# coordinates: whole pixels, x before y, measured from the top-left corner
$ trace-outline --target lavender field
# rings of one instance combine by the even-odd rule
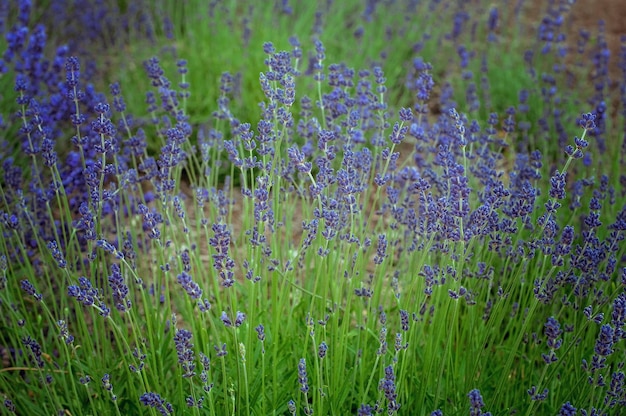
[[[605,21],[586,28],[573,23],[574,0],[546,0],[541,9],[523,0],[358,0],[334,1],[0,0],[0,386],[1,414],[14,415],[522,415],[621,415],[626,405],[626,35],[619,49],[609,47]]]

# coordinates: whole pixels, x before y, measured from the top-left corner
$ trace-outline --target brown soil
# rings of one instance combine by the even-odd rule
[[[611,53],[610,62],[611,80],[617,80],[621,78],[621,72],[618,67],[620,50],[620,37],[626,35],[626,1],[622,0],[577,0],[571,7],[569,13],[566,17],[566,26],[568,30],[568,41],[577,42],[579,30],[584,29],[590,32],[592,36],[592,42],[596,37],[600,21],[604,21],[606,38]],[[524,9],[527,14],[534,22],[533,26],[538,25],[545,14],[549,3],[547,0],[524,0],[526,5]],[[567,2],[569,0],[554,0],[554,3]]]

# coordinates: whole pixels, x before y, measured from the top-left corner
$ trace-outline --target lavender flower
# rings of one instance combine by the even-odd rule
[[[231,320],[225,311],[223,311],[220,318],[225,326],[227,327],[231,327],[233,324]]]
[[[146,392],[139,398],[140,402],[145,406],[156,409],[162,416],[172,415],[174,412],[172,405],[161,398],[159,394],[152,392]]]
[[[260,324],[254,329],[256,330],[258,339],[262,342],[265,340],[265,333],[264,326],[261,324]]]
[[[68,288],[68,295],[75,298],[85,306],[93,306],[98,310],[100,315],[104,317],[108,317],[110,313],[110,310],[100,298],[100,291],[92,286],[90,281],[83,276],[79,278],[79,285],[70,285]]]
[[[207,312],[211,309],[211,305],[208,299],[204,298],[204,299],[198,301],[197,304],[198,307],[201,312]]]
[[[399,145],[404,139],[408,131],[409,127],[407,126],[403,126],[396,122],[393,127],[392,132],[389,137],[390,141],[395,145]],[[400,114],[401,119],[407,120],[411,121],[409,120],[413,117],[410,113],[410,109],[408,109],[409,114],[404,114],[401,109],[401,116]]]
[[[297,414],[297,410],[296,405],[294,400],[289,400],[287,404],[289,412],[294,416]]]
[[[544,327],[545,327],[545,334],[548,340],[547,343],[548,347],[553,349],[557,349],[561,347],[562,341],[559,337],[563,332],[560,328],[558,321],[553,317],[550,317],[546,323]]]
[[[143,62],[144,68],[148,76],[151,80],[153,86],[157,87],[161,87],[168,88],[170,84],[164,76],[164,72],[160,65],[159,61],[157,57],[153,57]]]
[[[377,250],[376,254],[374,258],[374,262],[376,265],[380,265],[387,256],[386,252],[387,248],[387,242],[386,235],[384,234],[379,234],[378,239],[378,243]]]
[[[139,212],[143,215],[143,230],[146,231],[149,238],[158,240],[161,234],[159,228],[158,230],[157,225],[163,221],[160,215],[159,215],[154,211],[150,211],[147,206],[143,204],[139,204],[138,208]]]
[[[85,306],[89,306],[93,305],[97,298],[99,294],[98,289],[93,288],[90,281],[84,277],[80,277],[79,280],[79,286],[74,285],[68,286],[68,295],[75,298]]]
[[[595,114],[591,113],[583,113],[578,121],[578,125],[585,130],[593,130],[595,127],[595,118],[596,118]]]
[[[291,161],[296,167],[300,172],[307,173],[311,172],[312,166],[312,162],[305,162],[305,156],[295,145],[287,149],[288,156]]]
[[[242,325],[246,318],[246,314],[242,312],[238,311],[236,313],[235,323],[235,327],[239,327]]]
[[[615,299],[612,304],[611,323],[614,329],[614,338],[613,342],[617,342],[621,339],[626,338],[626,332],[624,328],[626,321],[626,293],[620,293]],[[623,271],[626,276],[626,268],[624,268]],[[623,279],[623,284],[626,283],[626,280]]]
[[[604,318],[604,314],[603,313],[599,313],[595,315],[593,313],[593,308],[591,304],[583,309],[583,312],[585,316],[588,320],[594,320],[592,321],[598,324],[601,324]]]
[[[481,409],[485,406],[483,399],[478,389],[474,389],[469,392],[468,396],[470,400],[470,416],[491,416],[490,412],[483,413]]]
[[[407,343],[403,343],[403,334],[401,333],[396,333],[394,346],[396,353],[402,350],[404,350],[408,349],[408,341]]]
[[[176,331],[174,336],[174,340],[178,357],[178,363],[181,364],[183,371],[183,378],[189,378],[195,376],[195,368],[193,346],[191,342],[192,334],[189,330],[181,329]]]
[[[562,405],[561,409],[559,411],[559,416],[575,416],[576,414],[576,408],[569,403],[571,402],[566,402],[566,403]]]
[[[126,111],[126,105],[122,96],[121,95],[121,89],[119,83],[115,82],[110,84],[109,88],[110,94],[114,97],[113,102],[113,106],[116,112],[122,113]]]
[[[384,94],[387,90],[386,86],[384,85],[386,81],[383,70],[379,66],[375,66],[373,69],[373,73],[375,78],[375,81],[378,86],[376,91],[380,94]]]
[[[16,407],[14,403],[9,399],[5,399],[3,403],[6,409],[11,413],[15,413],[16,411]]]
[[[111,398],[112,402],[117,400],[117,396],[113,393],[113,387],[110,381],[110,375],[107,373],[105,373],[102,378],[101,380],[102,384],[102,388],[107,391],[111,394]]]
[[[610,385],[605,397],[604,402],[606,404],[610,407],[622,406],[626,405],[626,377],[624,371],[617,371],[612,373]]]
[[[413,121],[413,116],[412,112],[410,108],[403,108],[399,110],[399,117],[401,121],[405,123],[409,123]]]
[[[124,258],[124,254],[122,252],[118,251],[114,245],[103,239],[100,239],[96,241],[96,246],[103,249],[104,251],[113,255],[119,260],[121,260]]]
[[[137,368],[135,365],[131,364],[129,365],[129,369],[133,372],[138,372],[142,371],[145,365],[146,354],[142,352],[139,348],[135,347],[132,352],[132,355],[135,359],[139,361],[139,365]]]
[[[28,294],[34,297],[36,301],[42,301],[43,297],[42,294],[37,293],[35,288],[29,280],[25,279],[21,281],[21,286],[22,290]]]
[[[22,339],[23,346],[30,348],[31,358],[39,368],[43,368],[45,364],[42,358],[43,353],[39,343],[29,336],[27,336]]]
[[[201,351],[199,355],[200,356],[200,360],[203,368],[200,374],[200,378],[203,384],[203,390],[208,393],[212,388],[214,384],[209,382],[208,377],[208,373],[210,369],[210,359],[204,354]]]
[[[532,401],[542,401],[546,399],[548,395],[549,391],[549,389],[545,388],[540,394],[536,386],[532,386],[527,392],[530,396]]]
[[[384,325],[380,330],[379,337],[379,347],[376,351],[377,355],[385,355],[388,349],[388,344],[386,340],[387,333],[387,329]]]
[[[309,390],[308,379],[306,369],[306,362],[304,358],[303,358],[299,360],[298,369],[298,381],[301,387],[300,390],[304,393],[306,394]]]
[[[314,42],[316,53],[316,58],[313,62],[313,70],[315,71],[314,80],[320,82],[326,78],[322,72],[323,68],[323,62],[325,58],[325,49],[322,42],[316,38]]]
[[[174,196],[172,200],[175,210],[176,214],[179,218],[184,219],[185,217],[185,213],[181,199],[179,196]]]
[[[490,34],[496,30],[498,25],[498,11],[497,7],[493,6],[492,6],[489,12],[488,25],[488,29],[490,33]]]
[[[181,253],[180,258],[183,264],[183,271],[186,272],[190,272],[191,270],[191,260],[188,249],[186,249]]]
[[[56,165],[57,161],[57,154],[54,148],[54,142],[46,135],[41,142],[41,153],[44,159],[44,165],[47,167],[52,167]]]
[[[214,348],[216,352],[216,356],[218,357],[222,357],[227,355],[228,354],[225,343],[222,343],[221,347],[217,345],[214,345]]]
[[[234,263],[233,259],[228,256],[228,252],[230,243],[230,232],[225,224],[213,224],[212,229],[215,236],[209,239],[209,244],[215,249],[216,253],[212,255],[214,261],[213,266],[218,273],[222,281],[222,286],[227,287],[231,287],[234,283],[233,274]]]
[[[80,95],[74,93],[74,89],[78,84],[78,80],[80,77],[80,65],[78,59],[75,57],[69,57],[66,61],[65,68],[66,72],[66,85],[68,89],[68,93],[67,97],[70,101],[74,101],[76,99],[80,99]]]
[[[407,311],[405,310],[400,310],[401,325],[401,329],[404,331],[408,331],[409,329],[409,315]]]
[[[321,342],[318,348],[318,355],[320,359],[322,359],[326,357],[326,355],[328,348],[327,344],[325,342]]]
[[[372,416],[373,408],[368,404],[361,404],[361,405],[358,410],[358,416]]]
[[[177,282],[180,284],[190,297],[191,299],[195,300],[199,299],[202,295],[203,291],[200,287],[192,278],[190,274],[184,271],[177,276]]]
[[[67,267],[67,263],[65,260],[63,255],[59,249],[57,244],[56,241],[52,240],[47,244],[48,249],[49,248],[54,259],[57,263],[58,267],[63,268]]]
[[[82,202],[79,208],[79,212],[81,216],[79,220],[75,221],[73,224],[74,228],[80,231],[83,231],[85,239],[90,240],[96,240],[96,222],[92,210],[87,202]]]
[[[566,180],[565,173],[561,173],[557,170],[550,180],[551,187],[549,193],[550,197],[557,199],[561,199],[565,198],[565,190]]]
[[[71,344],[74,340],[74,336],[69,333],[67,322],[63,320],[59,320],[57,321],[57,325],[59,328],[59,337],[64,340],[67,345]]]
[[[205,398],[204,396],[196,400],[192,395],[186,397],[186,403],[188,407],[196,407],[200,409],[203,407],[203,403]]]
[[[542,354],[542,357],[547,365],[559,360],[554,351],[560,348],[563,339],[559,338],[563,332],[560,328],[560,325],[557,320],[553,317],[549,317],[547,321],[544,326],[544,333],[547,338],[547,345],[550,349],[550,354]]]
[[[613,346],[614,332],[613,326],[606,324],[602,326],[594,348],[594,352],[603,359],[608,356],[614,352]]]
[[[116,142],[115,140],[116,130],[114,125],[109,118],[110,114],[110,107],[107,103],[101,102],[94,105],[94,110],[98,117],[91,123],[91,129],[93,133],[100,136],[98,142],[94,144],[94,151],[99,154],[111,154],[115,152],[116,148]]]
[[[130,137],[126,140],[125,145],[129,151],[130,155],[137,158],[141,156],[146,152],[147,146],[146,134],[144,128],[138,128],[136,132]]]
[[[397,401],[397,397],[395,381],[395,376],[393,366],[390,365],[385,368],[385,377],[379,381],[379,390],[383,391],[384,395],[388,402],[388,414],[392,414],[400,409],[400,405]]]

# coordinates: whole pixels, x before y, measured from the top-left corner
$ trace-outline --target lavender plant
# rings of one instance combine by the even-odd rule
[[[0,390],[6,414],[396,414],[452,415],[525,414],[617,414],[626,403],[624,380],[626,294],[624,181],[619,172],[624,158],[605,108],[608,73],[600,71],[595,96],[571,113],[564,112],[572,102],[558,74],[538,76],[543,64],[528,57],[528,77],[555,86],[549,92],[541,88],[542,107],[530,109],[537,92],[522,88],[508,101],[487,88],[482,98],[468,68],[473,53],[461,44],[481,32],[498,46],[500,7],[482,5],[473,18],[464,3],[444,16],[451,22],[439,33],[429,25],[408,59],[390,73],[389,61],[363,40],[374,30],[369,22],[385,18],[377,2],[354,3],[355,36],[364,59],[329,64],[341,49],[324,40],[332,4],[315,14],[310,49],[293,35],[282,50],[269,41],[246,50],[259,58],[253,96],[258,97],[259,115],[244,115],[235,103],[242,94],[237,75],[225,72],[215,86],[219,91],[210,114],[193,101],[199,75],[191,60],[175,59],[170,72],[156,56],[143,61],[144,77],[133,86],[113,82],[106,91],[99,91],[88,61],[74,44],[51,49],[42,26],[32,28],[32,3],[22,0],[16,9],[7,6],[1,11],[6,50],[2,58],[2,82],[12,82],[3,99],[0,183],[0,308],[2,312]],[[457,103],[458,83],[420,55],[432,39],[458,52],[465,103]],[[538,34],[546,53],[566,47],[557,23],[566,10],[552,3]],[[171,25],[163,23],[163,33],[181,37],[184,19],[171,11]],[[267,16],[274,23],[276,10],[287,15],[310,6],[282,1]],[[238,13],[216,1],[210,13]],[[397,10],[415,10],[412,2],[389,2]],[[145,103],[137,107],[126,98],[142,96]],[[489,71],[483,71],[481,85],[490,87]],[[237,25],[230,21],[223,34],[236,33]],[[408,33],[386,33],[388,43]],[[475,31],[469,23],[485,20],[484,28]],[[607,68],[602,53],[592,65]],[[432,13],[441,5],[429,2]]]

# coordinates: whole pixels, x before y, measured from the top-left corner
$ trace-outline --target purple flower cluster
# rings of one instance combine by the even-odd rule
[[[388,408],[388,414],[393,414],[399,410],[401,406],[397,401],[397,395],[395,381],[395,376],[393,366],[390,365],[385,368],[385,377],[381,379],[378,386],[379,390],[383,392],[388,403],[387,410]]]
[[[542,354],[542,357],[546,364],[550,364],[557,361],[558,357],[556,356],[555,351],[560,348],[562,344],[562,339],[558,337],[560,337],[563,332],[560,328],[560,324],[558,322],[554,317],[550,317],[547,321],[544,326],[544,332],[546,336],[547,340],[547,345],[550,349],[550,354]]]
[[[299,360],[298,369],[298,382],[300,385],[300,389],[304,394],[308,393],[309,389],[309,387],[306,366],[306,362],[304,358],[303,358]]]
[[[203,390],[208,393],[213,387],[215,383],[210,383],[208,378],[210,367],[210,360],[205,354],[201,353],[199,355],[202,366],[202,370],[200,373],[200,378],[203,384]]]
[[[108,278],[109,285],[111,289],[114,306],[121,312],[125,312],[131,308],[132,304],[131,300],[127,298],[129,293],[129,289],[122,274],[119,264],[111,264],[111,273]]]
[[[11,413],[15,414],[16,410],[16,407],[12,400],[8,399],[5,399],[3,403],[5,408]]]
[[[25,279],[21,281],[21,289],[29,295],[32,296],[38,301],[42,301],[43,297],[42,294],[38,293],[33,285],[29,280]]]
[[[30,356],[32,360],[39,368],[44,368],[45,364],[42,358],[43,352],[39,343],[35,340],[29,336],[27,336],[22,339],[22,344],[30,350]]]
[[[193,345],[191,342],[192,334],[189,330],[181,329],[176,331],[174,336],[174,340],[178,357],[178,363],[182,366],[183,372],[183,377],[188,378],[195,376],[195,367]]]
[[[242,325],[246,318],[246,314],[237,310],[234,322],[233,324],[233,322],[225,311],[223,311],[221,317],[222,322],[226,327],[230,327],[234,326],[237,328]]]
[[[194,281],[192,277],[187,271],[184,271],[177,276],[177,281],[187,293],[191,299],[196,300],[200,299],[203,292],[199,285]]]
[[[234,274],[233,269],[235,264],[233,259],[228,255],[230,243],[230,232],[226,224],[215,224],[211,227],[215,236],[209,239],[209,244],[215,249],[215,254],[212,255],[213,259],[213,268],[217,271],[220,278],[222,286],[227,287],[231,287],[234,283]]]
[[[223,357],[227,355],[228,354],[226,344],[224,343],[222,343],[221,347],[217,345],[214,345],[214,349],[217,357]]]
[[[160,229],[158,228],[158,224],[162,223],[163,220],[160,214],[153,210],[151,211],[147,206],[143,204],[139,204],[138,208],[139,212],[143,217],[143,229],[146,233],[149,238],[158,240],[161,235]]]
[[[326,342],[321,342],[318,347],[318,355],[320,359],[321,359],[325,358],[328,350],[328,344],[327,346]]]
[[[107,391],[111,394],[111,398],[112,402],[117,400],[117,396],[113,393],[113,386],[110,380],[110,374],[106,373],[105,373],[101,379],[102,387],[105,391]]]
[[[74,336],[69,333],[68,325],[66,321],[64,320],[57,320],[57,325],[59,329],[59,337],[64,340],[64,342],[68,345],[72,344],[74,341]]]
[[[140,396],[139,400],[143,405],[147,407],[154,408],[163,416],[174,414],[174,410],[172,405],[164,400],[159,394],[152,392],[146,392]]]
[[[101,299],[101,291],[92,286],[91,282],[84,276],[78,279],[79,285],[72,285],[68,287],[68,295],[84,305],[85,306],[94,306],[98,310],[100,315],[104,317],[108,317],[110,313],[110,310]]]
[[[481,394],[478,389],[474,389],[469,392],[468,395],[470,402],[470,416],[491,416],[491,412],[483,412],[482,409],[485,405]]]

